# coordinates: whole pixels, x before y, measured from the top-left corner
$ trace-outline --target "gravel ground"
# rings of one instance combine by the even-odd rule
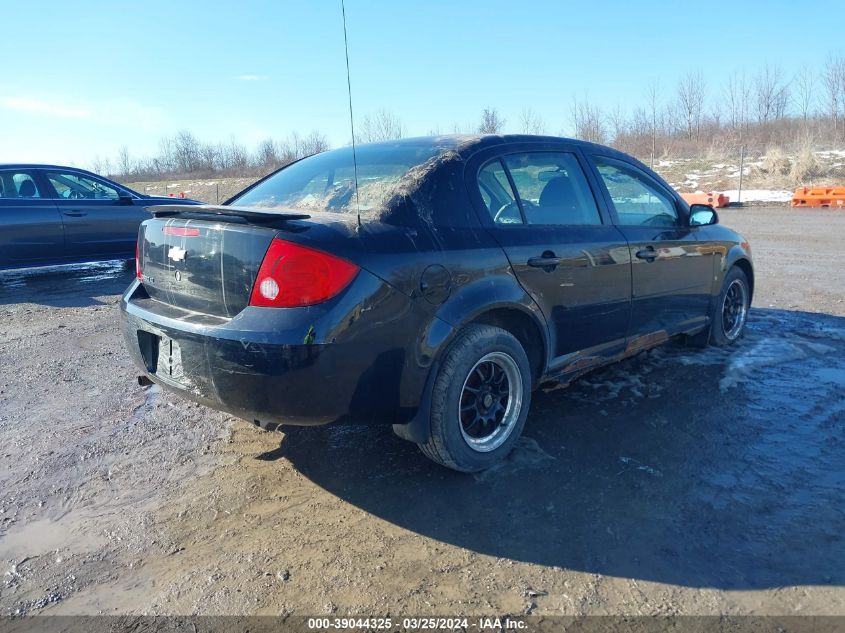
[[[343,614],[355,612],[375,614],[845,614],[845,444],[845,267],[842,253],[845,213],[777,208],[725,209],[721,221],[742,231],[754,248],[757,288],[747,336],[731,350],[696,350],[673,344],[590,374],[568,389],[536,395],[524,438],[505,465],[475,477],[440,469],[387,429],[331,426],[272,433],[137,383],[118,331],[116,302],[132,276],[120,263],[0,274],[0,614]]]

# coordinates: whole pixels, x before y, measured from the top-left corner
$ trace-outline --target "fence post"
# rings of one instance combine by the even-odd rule
[[[739,181],[737,197],[737,204],[741,206],[742,181],[743,179],[744,166],[745,146],[741,145],[740,167],[739,170]]]

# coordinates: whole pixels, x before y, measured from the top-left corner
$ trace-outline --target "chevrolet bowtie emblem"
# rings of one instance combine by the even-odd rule
[[[168,256],[171,259],[175,261],[183,261],[187,254],[187,250],[178,246],[174,246],[169,249]]]

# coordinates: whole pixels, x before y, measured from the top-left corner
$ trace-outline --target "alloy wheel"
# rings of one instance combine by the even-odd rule
[[[472,449],[481,452],[489,452],[502,445],[509,436],[520,414],[523,397],[523,385],[520,370],[515,360],[505,352],[490,352],[475,363],[465,379],[459,400],[458,411],[462,436]]]

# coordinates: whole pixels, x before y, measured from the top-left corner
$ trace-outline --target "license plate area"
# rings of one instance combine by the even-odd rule
[[[184,377],[180,345],[175,341],[167,337],[161,336],[158,339],[158,345],[159,349],[158,354],[157,365],[155,373],[160,376],[164,377],[177,382],[181,382]]]
[[[180,344],[169,337],[138,330],[138,339],[141,352],[147,371],[174,382],[183,382],[184,374]]]

